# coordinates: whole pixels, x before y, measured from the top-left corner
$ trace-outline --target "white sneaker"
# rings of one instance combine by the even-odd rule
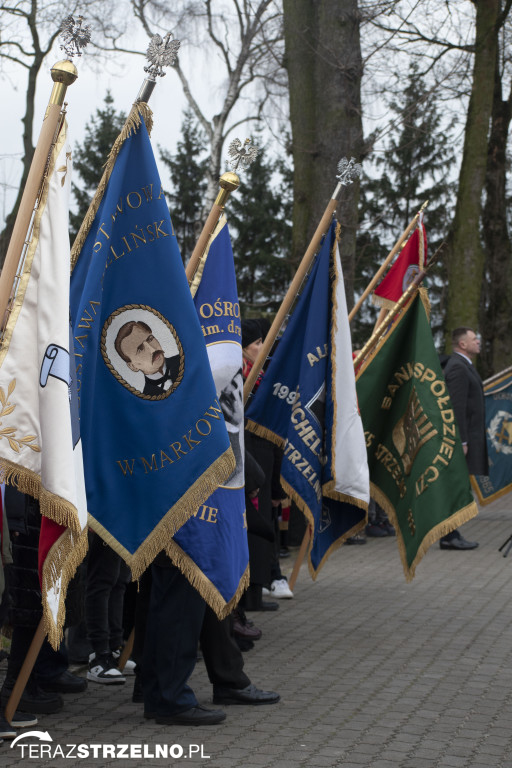
[[[293,598],[293,593],[289,587],[286,579],[284,578],[278,580],[274,580],[271,585],[270,595],[276,598]]]
[[[125,683],[125,678],[118,668],[116,663],[110,654],[100,657],[96,657],[96,653],[92,653],[89,657],[89,662],[87,676],[88,680],[104,684],[115,684],[119,685]]]
[[[262,595],[265,596],[269,596],[271,593],[269,589],[265,587],[262,587]]]
[[[136,662],[131,659],[128,659],[121,674],[128,675],[135,675]],[[117,649],[113,651],[112,650],[111,654],[115,662],[118,663],[121,655],[121,649]]]

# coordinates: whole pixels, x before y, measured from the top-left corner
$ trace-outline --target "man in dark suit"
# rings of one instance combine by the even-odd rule
[[[484,475],[488,474],[488,463],[485,420],[485,407],[482,381],[472,362],[475,357],[480,351],[480,340],[474,331],[467,327],[461,327],[454,330],[452,334],[453,352],[445,366],[444,372],[461,438],[469,472],[473,474]],[[479,543],[466,541],[457,530],[440,539],[440,549],[475,549]]]
[[[162,346],[158,340],[153,336],[151,328],[145,323],[141,321],[129,321],[119,329],[114,346],[119,355],[126,363],[130,370],[136,372],[141,371],[145,377],[143,395],[162,395],[170,388],[178,376],[180,363],[180,354],[165,358]]]

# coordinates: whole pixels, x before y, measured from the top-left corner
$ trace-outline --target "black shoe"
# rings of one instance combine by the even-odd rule
[[[441,538],[439,542],[440,549],[449,550],[471,550],[477,548],[480,544],[477,542],[471,542],[466,540],[459,534],[457,537],[447,540],[445,538]]]
[[[12,716],[11,725],[14,728],[22,728],[34,726],[38,724],[38,719],[35,715],[28,713],[23,713],[18,710],[16,710]]]
[[[60,695],[56,693],[43,691],[37,684],[30,680],[29,681],[16,708],[21,712],[40,714],[52,714],[58,712],[62,709],[64,702]],[[14,680],[12,684],[5,681],[0,693],[0,701],[3,707],[5,707],[12,692],[14,685]]]
[[[220,704],[260,705],[277,703],[280,699],[279,694],[271,691],[264,691],[257,688],[251,683],[247,687],[240,689],[228,688],[215,685],[213,689],[213,703]]]
[[[0,714],[0,739],[10,739],[15,738],[16,734],[15,728],[11,726],[2,714]]]
[[[157,724],[171,725],[174,724],[201,726],[202,725],[214,725],[223,722],[226,718],[226,713],[221,710],[211,710],[199,705],[194,707],[183,712],[165,716],[157,715],[155,718]]]
[[[11,725],[0,712],[0,738],[7,739],[13,739],[17,735],[16,728],[32,726],[37,725],[38,721],[34,715],[24,714],[16,710],[12,717]]]
[[[257,611],[275,611],[279,609],[279,605],[277,602],[265,601],[260,601],[262,602],[258,605],[249,609],[248,607],[246,610]]]
[[[46,692],[69,693],[77,693],[85,691],[87,688],[87,680],[66,670],[56,677],[43,679],[38,677],[38,684],[41,689]]]

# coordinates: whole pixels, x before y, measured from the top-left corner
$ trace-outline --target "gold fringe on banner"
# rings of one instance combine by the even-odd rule
[[[166,553],[174,564],[181,572],[193,587],[198,591],[205,601],[212,609],[220,620],[229,615],[238,603],[243,593],[247,589],[250,579],[249,564],[245,569],[235,594],[227,604],[216,587],[197,565],[182,549],[174,540],[170,540],[165,548]]]
[[[382,308],[389,310],[389,309],[393,308],[396,302],[387,298],[379,296],[375,294],[372,294],[371,301],[373,305],[377,307]]]
[[[258,424],[250,419],[248,419],[245,426],[248,431],[258,436],[268,440],[281,448],[285,448],[286,440],[281,437],[269,429]]]
[[[65,602],[69,583],[75,574],[78,567],[85,557],[88,547],[87,527],[77,537],[67,528],[50,549],[43,565],[41,577],[43,595],[54,592],[60,576],[60,592],[58,598],[58,610],[56,623],[49,608],[48,601],[43,599],[43,625],[49,641],[53,648],[57,651],[63,638],[63,631],[65,620]]]
[[[388,516],[396,532],[400,556],[407,583],[413,580],[417,566],[432,544],[473,518],[478,514],[478,507],[475,501],[462,508],[430,530],[423,539],[413,561],[409,567],[407,561],[406,548],[403,539],[394,507],[378,486],[371,481],[370,485],[372,498],[382,507]]]
[[[331,480],[322,486],[322,494],[328,498],[338,501],[348,503],[365,511],[368,511],[368,504],[363,500],[344,493],[339,492],[335,487],[335,480]]]
[[[347,539],[350,538],[363,530],[366,524],[366,517],[350,529],[340,538],[333,542],[322,558],[319,564],[315,570],[312,564],[311,557],[311,553],[313,542],[313,535],[308,546],[308,569],[313,580],[315,580],[331,554],[344,544]],[[298,493],[281,476],[281,484],[283,489],[303,513],[312,530],[314,531],[314,519],[310,509],[306,503]]]
[[[81,528],[76,507],[67,500],[47,490],[42,484],[40,476],[33,471],[2,458],[0,462],[0,481],[14,486],[20,491],[31,496],[39,501],[41,514],[58,524],[68,528],[76,534],[80,532]]]
[[[187,521],[201,505],[232,473],[235,467],[235,458],[230,446],[203,474],[168,511],[133,555],[108,531],[89,513],[89,525],[107,544],[123,558],[132,571],[132,580],[139,580],[143,573],[160,551],[164,549],[175,534]]]
[[[111,149],[106,163],[104,172],[76,238],[71,249],[71,271],[72,271],[89,233],[90,228],[94,221],[116,161],[122,146],[126,140],[139,129],[143,120],[150,136],[153,125],[152,112],[146,103],[138,102],[133,105],[121,132],[115,141]]]
[[[476,480],[474,475],[470,475],[470,481],[474,492],[477,498],[478,502],[481,506],[485,506],[505,496],[512,491],[512,484],[509,483],[506,487],[500,489],[486,498],[482,496],[481,490]]]
[[[430,323],[431,311],[431,305],[427,288],[421,284],[418,290],[419,290],[419,295],[424,307],[427,317],[427,318]]]

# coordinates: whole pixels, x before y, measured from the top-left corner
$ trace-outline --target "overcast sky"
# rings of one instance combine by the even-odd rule
[[[75,83],[68,88],[66,99],[68,105],[67,116],[70,134],[73,142],[83,140],[85,126],[98,107],[103,108],[105,94],[110,88],[116,109],[128,112],[146,76],[143,70],[146,60],[141,57],[118,54],[108,67],[100,73],[93,71],[85,64],[85,52],[82,58],[74,59],[79,75]],[[23,116],[25,108],[26,74],[24,69],[13,66],[0,80],[3,105],[8,105],[8,114],[0,122],[0,217],[2,224],[13,203],[21,174]],[[158,162],[158,144],[174,153],[179,136],[185,102],[177,75],[170,69],[164,77],[159,78],[150,100],[154,121],[152,136],[153,145]],[[58,46],[54,46],[55,54],[49,56],[39,75],[33,140],[36,144],[53,83],[50,73],[51,66],[64,57]],[[159,162],[159,169],[166,184],[165,170]],[[147,44],[147,38],[143,38],[140,45],[143,50]]]

